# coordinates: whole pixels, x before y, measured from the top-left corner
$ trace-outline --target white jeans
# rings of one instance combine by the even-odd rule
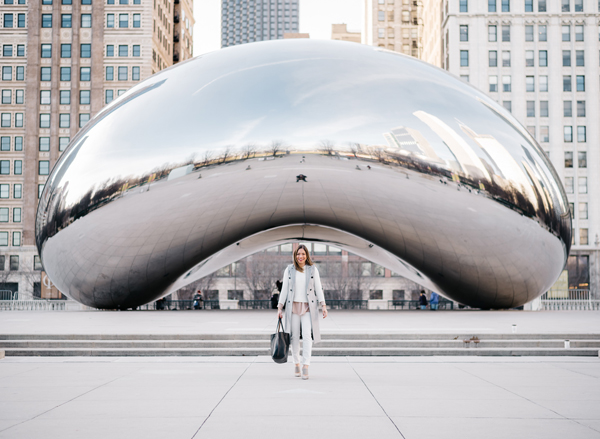
[[[312,327],[310,311],[301,316],[297,314],[292,314],[291,324],[292,328],[291,344],[292,354],[294,364],[300,363],[300,350],[299,346],[300,340],[300,328],[302,328],[303,349],[302,354],[302,365],[310,365],[312,346]]]

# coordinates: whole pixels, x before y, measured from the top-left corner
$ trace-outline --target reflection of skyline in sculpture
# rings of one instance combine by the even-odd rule
[[[570,244],[570,218],[560,181],[539,147],[490,99],[441,70],[411,58],[350,43],[303,40],[284,40],[237,46],[206,55],[160,73],[129,90],[110,109],[86,124],[84,143],[73,142],[56,165],[41,196],[36,221],[36,240],[43,264],[54,284],[72,298],[100,308],[132,307],[156,299],[248,255],[284,241],[307,240],[330,242],[465,304],[478,307],[501,308],[521,305],[549,288],[562,269]],[[193,172],[168,180],[170,170],[193,164]],[[295,184],[298,174],[308,175],[307,183]],[[175,115],[169,108],[182,109]]]
[[[481,179],[492,180],[481,159],[475,153],[468,143],[454,130],[448,125],[436,117],[424,111],[420,110],[412,113],[433,130],[444,142],[455,157],[457,162],[466,176],[475,179]]]

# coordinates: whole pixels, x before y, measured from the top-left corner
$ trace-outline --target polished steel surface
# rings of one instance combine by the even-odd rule
[[[85,304],[101,308],[128,308],[152,301],[245,256],[285,241],[308,240],[329,242],[367,258],[463,304],[485,308],[518,307],[543,293],[552,285],[564,266],[571,242],[571,221],[566,195],[551,164],[529,133],[503,108],[481,92],[441,70],[407,56],[354,43],[302,40],[282,40],[236,46],[204,55],[161,72],[140,83],[104,109],[82,129],[56,165],[42,194],[36,221],[36,241],[46,272],[61,291]]]

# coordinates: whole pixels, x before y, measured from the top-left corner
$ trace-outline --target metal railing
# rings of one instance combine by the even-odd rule
[[[272,301],[269,299],[265,300],[238,300],[238,309],[271,309]]]
[[[14,300],[18,299],[18,292],[15,292],[11,290],[0,290],[0,300]]]
[[[350,300],[334,299],[326,300],[326,304],[329,309],[368,309],[368,300]]]
[[[50,301],[52,300],[0,300],[0,311],[64,311],[66,308],[66,301],[62,300]]]
[[[388,300],[388,309],[420,309],[420,305],[419,300],[410,300],[403,299],[399,300]],[[440,299],[438,305],[438,309],[453,310],[454,304],[452,301],[444,299]]]
[[[193,300],[169,300],[157,303],[157,301],[142,305],[137,308],[137,310],[194,310]],[[205,300],[201,302],[201,309],[220,309],[219,300]]]
[[[593,293],[588,289],[570,289],[568,290],[552,290],[545,293],[540,297],[540,310],[557,311],[569,311],[592,310],[600,310],[600,300],[592,300]]]

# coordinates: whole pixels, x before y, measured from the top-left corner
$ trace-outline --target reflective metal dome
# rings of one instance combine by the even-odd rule
[[[204,55],[161,72],[140,83],[104,109],[81,130],[55,166],[42,195],[36,219],[36,241],[45,269],[57,288],[77,301],[99,308],[128,308],[152,301],[245,256],[285,241],[308,240],[328,242],[371,260],[463,304],[485,308],[519,307],[550,288],[565,264],[571,240],[571,220],[565,193],[551,164],[529,133],[502,107],[482,93],[440,69],[404,55],[354,43],[306,40],[282,40],[241,45]]]

